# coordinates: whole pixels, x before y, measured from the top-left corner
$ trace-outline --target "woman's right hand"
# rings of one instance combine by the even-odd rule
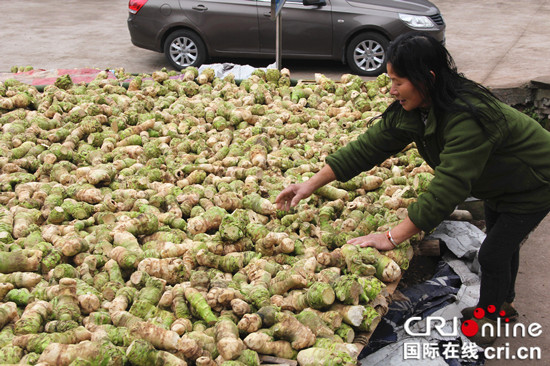
[[[299,203],[299,201],[310,196],[312,193],[310,186],[307,182],[303,182],[305,183],[293,184],[290,185],[282,191],[279,194],[276,198],[275,202],[279,210],[288,211]]]
[[[312,177],[301,183],[292,184],[279,193],[275,201],[276,205],[279,210],[289,211],[293,207],[294,207],[303,199],[308,197],[317,189],[331,182],[336,179],[336,177],[331,167],[327,164],[318,172]]]

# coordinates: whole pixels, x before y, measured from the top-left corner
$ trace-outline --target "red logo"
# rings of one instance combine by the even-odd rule
[[[492,305],[489,305],[486,311],[482,308],[476,308],[473,313],[473,316],[475,319],[468,319],[463,322],[461,328],[462,333],[467,337],[472,337],[476,335],[479,331],[479,326],[476,320],[477,319],[481,319],[485,316],[486,312],[491,314],[496,313],[496,306]],[[507,324],[510,320],[506,315],[505,311],[500,310],[499,315]]]
[[[461,327],[461,330],[463,334],[467,337],[472,337],[478,333],[479,329],[478,323],[473,320],[467,320],[465,321],[464,321]]]

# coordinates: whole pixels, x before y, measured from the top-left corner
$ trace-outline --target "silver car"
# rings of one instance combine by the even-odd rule
[[[445,41],[445,23],[437,7],[428,0],[287,0],[281,11],[282,57],[290,59],[311,59],[340,60],[348,65],[352,72],[359,75],[376,76],[385,70],[387,45],[400,34],[412,31],[421,31],[429,34],[441,41]],[[271,0],[129,0],[128,26],[132,42],[135,46],[164,53],[171,66],[178,70],[190,66],[199,66],[212,57],[275,58],[276,23],[271,16]]]

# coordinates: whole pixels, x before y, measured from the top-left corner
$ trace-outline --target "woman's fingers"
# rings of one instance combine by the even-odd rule
[[[282,191],[279,194],[276,198],[275,203],[277,204],[277,208],[280,210],[288,211],[292,205],[293,199],[294,199],[296,195],[295,190],[295,185],[290,185]]]
[[[372,239],[370,235],[366,235],[368,236],[363,236],[351,239],[347,242],[348,244],[357,245],[362,247],[375,246],[376,242]]]
[[[302,196],[304,195],[299,192],[297,192],[292,199],[290,205],[290,207],[295,207],[304,197]]]
[[[292,206],[292,197],[289,197],[285,202],[284,212],[285,211],[290,211],[290,210]]]
[[[374,247],[379,250],[390,250],[394,248],[393,244],[391,243],[383,233],[376,233],[351,239],[347,242],[348,244],[357,245],[361,247]]]
[[[305,187],[299,184],[292,184],[279,193],[275,201],[278,209],[288,211],[293,207],[295,207],[302,199],[307,197],[309,195],[306,193],[304,193]]]

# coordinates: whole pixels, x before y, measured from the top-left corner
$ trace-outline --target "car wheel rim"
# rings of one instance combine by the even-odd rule
[[[385,58],[385,53],[384,49],[381,44],[375,41],[371,40],[366,40],[361,42],[355,47],[354,54],[354,61],[358,68],[367,71],[372,71],[376,70],[382,66],[384,62]]]
[[[184,37],[178,37],[171,43],[170,48],[170,55],[173,61],[177,64],[182,67],[191,65],[197,60],[199,53],[197,46],[190,38]]]

